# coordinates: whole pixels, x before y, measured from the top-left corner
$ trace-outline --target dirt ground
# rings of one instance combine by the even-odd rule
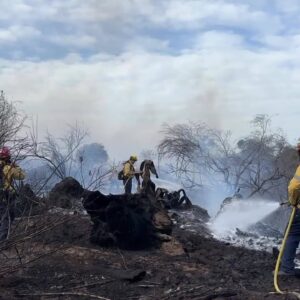
[[[89,239],[90,222],[88,217],[78,216],[70,216],[69,221],[44,234],[34,237],[29,243],[24,241],[22,253],[19,257],[20,264],[15,269],[5,268],[9,256],[16,250],[12,246],[7,250],[3,251],[0,260],[1,266],[0,299],[112,299],[116,300],[135,299],[243,299],[298,299],[293,295],[274,295],[272,271],[275,265],[275,259],[271,254],[233,247],[200,233],[195,234],[179,228],[180,224],[176,225],[173,232],[174,240],[163,242],[159,249],[133,251],[103,248],[90,244]],[[300,290],[300,279],[280,279],[281,289]],[[30,263],[26,263],[29,257],[34,260]]]

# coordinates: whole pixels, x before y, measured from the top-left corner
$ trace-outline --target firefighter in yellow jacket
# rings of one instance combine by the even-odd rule
[[[300,277],[300,269],[295,268],[295,261],[296,251],[299,245],[300,239],[300,164],[296,170],[294,177],[291,180],[288,187],[288,191],[289,203],[293,206],[297,207],[293,221],[290,230],[286,243],[286,244],[281,261],[280,268],[278,275],[289,276],[293,276]],[[297,148],[298,155],[300,159],[300,143],[298,143]]]
[[[22,180],[25,178],[25,174],[21,168],[14,163],[11,162],[11,156],[9,148],[3,147],[0,151],[0,241],[5,240],[8,236],[11,225],[14,219],[14,208],[16,196],[16,192],[13,184],[14,180]]]
[[[140,172],[136,172],[134,166],[134,165],[137,160],[137,156],[135,155],[131,155],[129,160],[125,162],[123,169],[123,181],[125,192],[125,194],[131,194],[132,188],[132,180],[135,176],[138,184],[138,190],[140,186],[140,181],[139,176]]]

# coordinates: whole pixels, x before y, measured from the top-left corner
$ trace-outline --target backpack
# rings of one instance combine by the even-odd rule
[[[125,161],[124,163],[123,161],[123,166],[121,171],[119,171],[117,176],[118,180],[126,180],[124,173],[124,168],[125,164],[129,161]]]
[[[124,180],[124,173],[123,169],[120,171],[119,171],[117,176],[119,180]]]

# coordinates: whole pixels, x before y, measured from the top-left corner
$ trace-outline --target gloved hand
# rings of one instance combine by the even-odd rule
[[[288,193],[289,195],[289,199],[288,197],[289,202],[292,206],[296,206],[300,204],[300,190],[296,189],[298,190],[294,190]]]
[[[160,178],[159,177],[156,173],[156,178]]]

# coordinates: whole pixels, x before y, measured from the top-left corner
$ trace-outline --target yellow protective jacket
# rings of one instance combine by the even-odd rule
[[[294,206],[300,204],[300,165],[299,165],[294,176],[289,183],[288,188],[288,193],[289,203]]]
[[[14,191],[13,184],[13,180],[22,180],[25,178],[25,174],[21,168],[12,164],[5,164],[2,160],[0,163],[2,169],[3,175],[3,189],[9,191]]]
[[[128,161],[124,164],[123,171],[124,177],[127,179],[134,176],[135,174],[135,169],[133,165],[130,161]]]

